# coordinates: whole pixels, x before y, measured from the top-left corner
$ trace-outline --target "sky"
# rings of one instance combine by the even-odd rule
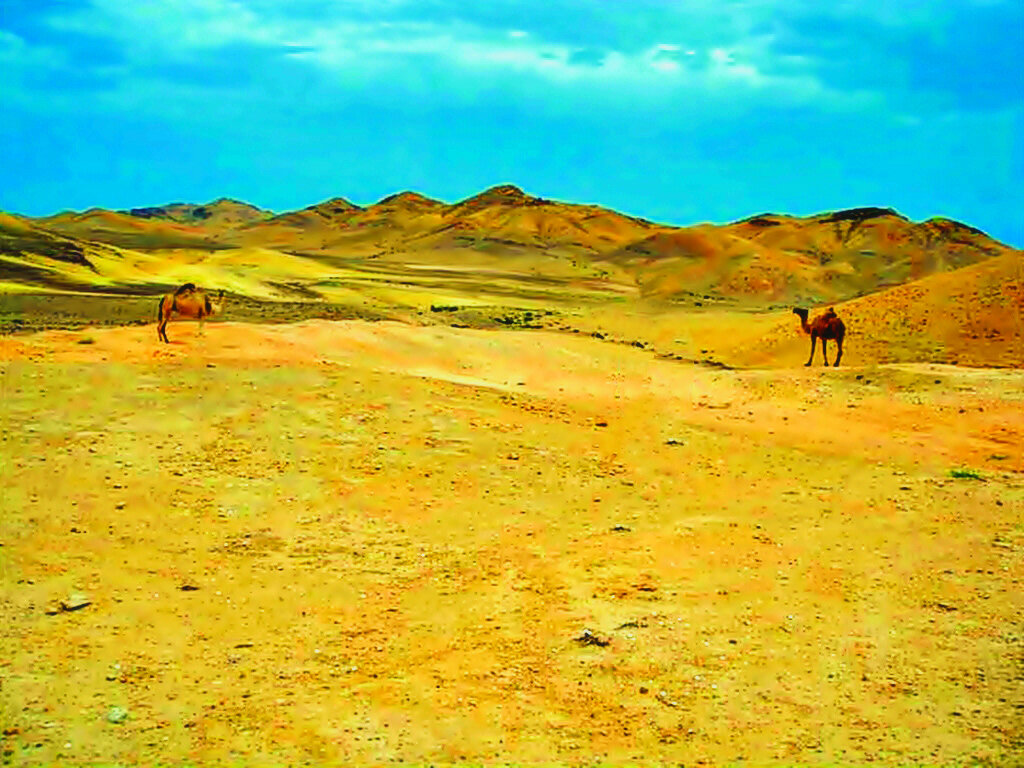
[[[35,216],[99,206],[113,209],[231,197],[281,212],[340,196],[362,205],[407,188],[451,203],[503,182],[555,200],[597,204],[664,223],[727,222],[765,211],[801,215],[859,206],[892,207],[915,220],[947,215],[1015,246],[1024,244],[1024,4],[1017,0],[251,0],[0,0],[0,209]]]

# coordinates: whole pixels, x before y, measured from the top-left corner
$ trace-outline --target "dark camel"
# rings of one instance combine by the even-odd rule
[[[808,324],[808,309],[794,308],[793,312],[800,317],[803,331],[810,335],[812,343],[809,357],[804,366],[810,366],[813,360],[817,339],[821,339],[822,352],[825,366],[828,366],[826,343],[830,339],[835,340],[838,350],[833,367],[838,367],[843,351],[843,341],[846,327],[831,307]]]
[[[220,291],[215,304],[205,291],[192,283],[185,283],[173,292],[162,297],[160,301],[158,313],[158,339],[170,343],[166,333],[166,327],[173,314],[198,319],[200,324],[199,335],[203,333],[203,323],[207,317],[217,314],[222,310],[224,291]]]

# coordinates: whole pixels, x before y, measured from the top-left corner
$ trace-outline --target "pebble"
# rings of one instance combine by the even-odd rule
[[[78,592],[73,592],[64,599],[60,601],[59,606],[60,611],[65,612],[71,612],[79,610],[90,605],[91,601],[84,593]]]
[[[122,724],[128,719],[128,712],[125,708],[118,706],[112,706],[108,711],[106,718],[109,723],[116,724]]]
[[[599,636],[594,633],[589,629],[584,629],[580,636],[575,639],[576,642],[584,646],[597,645],[595,646],[604,647],[610,645],[610,640]]]

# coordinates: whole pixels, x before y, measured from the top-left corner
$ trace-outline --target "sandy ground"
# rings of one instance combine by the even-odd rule
[[[0,717],[5,764],[289,765],[293,764],[1018,765],[1024,761],[1024,371],[917,365],[728,371],[660,359],[649,351],[578,335],[316,320],[277,326],[219,323],[198,338],[195,324],[171,324],[172,345],[158,345],[153,325],[0,338],[2,365]]]

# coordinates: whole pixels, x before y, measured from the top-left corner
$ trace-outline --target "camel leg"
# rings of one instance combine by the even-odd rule
[[[808,360],[805,364],[805,367],[810,366],[812,363],[816,347],[817,337],[813,335],[811,336],[812,344]]]
[[[825,368],[829,366],[827,356],[827,340],[824,336],[821,340],[822,352],[824,364]]]
[[[836,341],[838,351],[836,358],[834,362],[834,367],[838,367],[842,356],[843,342],[842,338],[837,338]]]
[[[158,339],[166,343],[169,343],[166,333],[166,329],[168,318],[162,316],[158,325]]]

